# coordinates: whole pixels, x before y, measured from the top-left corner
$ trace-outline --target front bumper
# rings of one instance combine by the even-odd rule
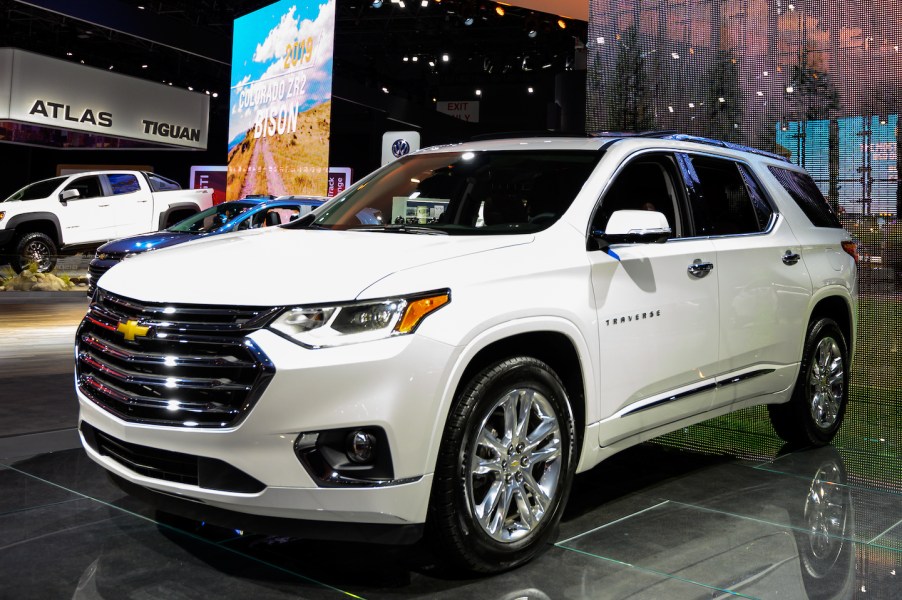
[[[166,427],[127,422],[102,409],[79,392],[80,419],[109,436],[131,444],[222,461],[264,484],[262,492],[236,493],[154,478],[129,469],[121,461],[99,453],[82,440],[88,455],[111,472],[133,484],[229,510],[256,515],[322,521],[393,524],[424,523],[434,468],[429,462],[442,431],[435,424],[445,420],[440,413],[447,375],[453,361],[455,348],[416,334],[345,347],[308,350],[268,330],[259,330],[249,336],[269,358],[277,371],[256,403],[239,425],[226,429],[194,429],[186,427]],[[296,455],[294,444],[300,434],[355,426],[380,428],[385,432],[391,453],[393,481],[378,487],[322,487],[306,470]]]

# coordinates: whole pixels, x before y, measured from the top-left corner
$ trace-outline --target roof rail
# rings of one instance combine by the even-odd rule
[[[747,152],[786,162],[790,162],[786,157],[770,152],[740,144],[699,136],[669,132],[667,135],[653,136],[662,139],[691,142],[709,145]]]
[[[484,141],[517,138],[538,138],[585,137],[589,136],[583,132],[571,132],[532,130],[527,131],[498,132],[494,133],[479,134],[471,137],[469,141]]]
[[[633,137],[662,137],[664,136],[679,133],[675,130],[647,130],[645,131],[599,131],[589,132],[587,136],[594,137],[630,138]]]

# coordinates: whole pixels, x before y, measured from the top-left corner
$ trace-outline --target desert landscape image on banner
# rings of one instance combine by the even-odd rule
[[[227,199],[233,200],[252,195],[326,195],[328,173],[335,10],[335,0],[320,3],[284,0],[235,20],[230,99]]]

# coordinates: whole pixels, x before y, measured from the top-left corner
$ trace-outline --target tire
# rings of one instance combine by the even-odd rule
[[[36,263],[38,267],[38,272],[51,272],[56,265],[58,249],[52,239],[44,233],[36,232],[30,232],[19,237],[15,245],[15,252],[10,262],[11,266],[15,272],[19,273],[28,268],[29,264]]]
[[[799,374],[789,403],[768,406],[771,422],[778,435],[787,442],[797,446],[821,446],[830,443],[841,425],[847,405],[850,370],[847,343],[836,322],[828,318],[822,318],[810,324],[806,339]]]
[[[475,376],[458,396],[447,421],[438,458],[430,503],[427,532],[438,554],[456,568],[475,573],[491,573],[506,570],[527,562],[543,550],[556,529],[568,497],[575,467],[574,450],[574,421],[564,386],[556,374],[544,363],[534,358],[522,356],[496,363]]]

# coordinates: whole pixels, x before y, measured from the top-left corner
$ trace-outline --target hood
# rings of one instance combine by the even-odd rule
[[[99,280],[98,285],[116,294],[151,302],[257,305],[288,305],[353,300],[370,285],[398,271],[458,257],[531,242],[533,235],[457,236],[351,231],[337,231],[274,228],[211,237],[129,259],[117,264]],[[404,289],[397,293],[422,291]]]
[[[184,232],[172,232],[164,230],[137,235],[112,241],[105,244],[98,248],[99,253],[119,253],[124,254],[145,252],[152,249],[159,249],[182,243],[190,240],[197,239],[199,234],[195,234]]]

